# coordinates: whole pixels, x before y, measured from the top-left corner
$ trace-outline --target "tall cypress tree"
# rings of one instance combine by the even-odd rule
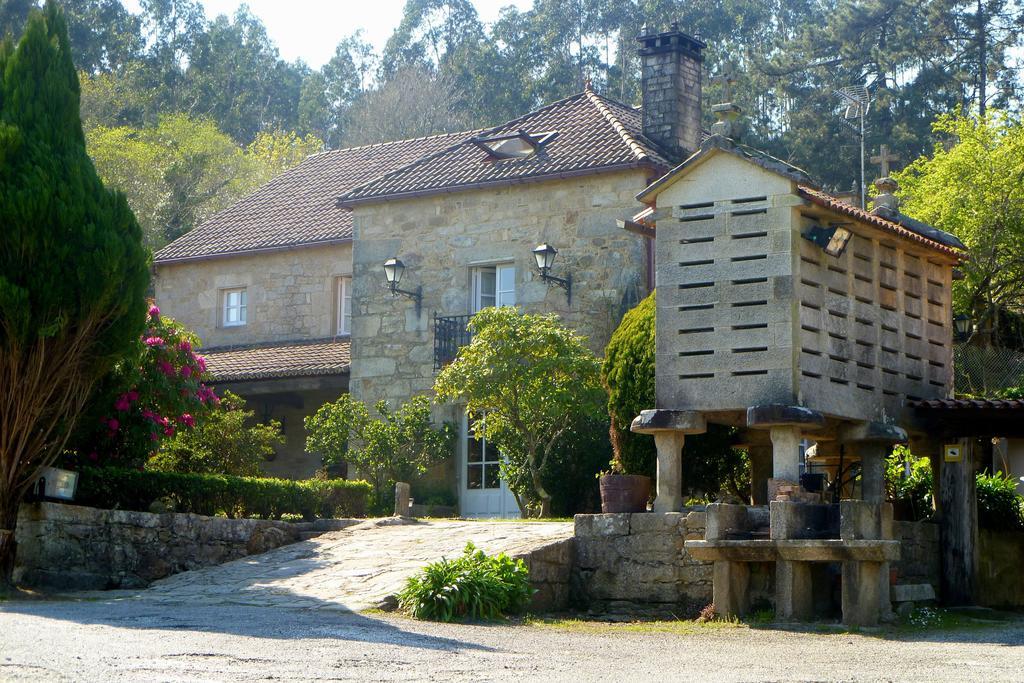
[[[42,11],[33,11],[16,49],[9,41],[0,46],[0,592],[9,586],[14,556],[14,534],[19,503],[44,468],[60,454],[95,382],[109,370],[143,329],[149,258],[142,244],[140,229],[123,196],[104,188],[87,155],[79,114],[79,89],[62,11],[50,0]]]

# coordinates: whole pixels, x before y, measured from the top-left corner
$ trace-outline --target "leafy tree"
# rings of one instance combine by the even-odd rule
[[[927,518],[932,514],[933,508],[932,500],[933,478],[930,460],[926,457],[916,458],[906,446],[896,446],[886,460],[885,467],[885,480],[886,498],[897,506],[897,514],[906,514],[914,521]]]
[[[266,424],[253,423],[254,411],[246,410],[245,400],[229,391],[224,391],[217,406],[204,414],[193,429],[179,431],[172,437],[162,443],[158,452],[147,461],[146,469],[162,471],[220,474],[255,477],[264,475],[261,464],[274,456],[276,446],[285,443],[277,421]]]
[[[562,325],[556,315],[524,314],[511,307],[484,308],[472,318],[469,325],[473,338],[470,344],[461,348],[456,359],[438,374],[434,387],[439,399],[464,405],[473,422],[477,436],[485,436],[498,447],[507,460],[502,466],[503,474],[525,513],[524,501],[538,500],[540,517],[551,515],[551,495],[543,483],[543,472],[558,445],[582,417],[600,409],[603,397],[599,382],[600,362],[588,349],[584,338]]]
[[[337,401],[325,404],[312,415],[305,418],[308,451],[321,453],[325,466],[347,461],[361,475],[368,476],[374,488],[377,512],[384,512],[389,504],[389,492],[396,481],[407,481],[425,473],[428,467],[451,455],[455,431],[449,423],[437,428],[432,422],[430,400],[423,396],[415,396],[394,410],[385,400],[375,404],[376,417],[371,415],[365,404],[344,393]]]
[[[33,11],[16,50],[9,41],[0,45],[0,223],[0,339],[0,567],[0,591],[10,583],[15,548],[14,533],[20,501],[38,477],[40,469],[53,463],[64,447],[94,385],[128,351],[143,325],[148,266],[139,228],[123,196],[104,188],[87,155],[79,116],[78,79],[72,59],[63,12],[51,0],[43,11]]]
[[[70,444],[83,464],[114,465],[124,467],[142,466],[159,448],[161,443],[181,431],[188,431],[203,421],[220,400],[206,383],[206,361],[196,353],[198,338],[168,316],[162,316],[156,306],[150,306],[146,327],[129,352],[96,388],[80,429]]]
[[[468,121],[464,112],[457,107],[459,95],[452,80],[442,75],[434,75],[417,67],[408,67],[397,73],[383,85],[364,94],[347,112],[342,145],[347,147],[467,129]],[[381,116],[381,112],[388,112],[389,116]]]
[[[961,266],[966,278],[954,284],[955,308],[969,312],[981,331],[981,343],[991,343],[1005,309],[1020,311],[1024,305],[1024,125],[1003,113],[991,110],[984,118],[956,115],[943,116],[934,125],[936,133],[950,139],[950,145],[937,144],[930,155],[919,158],[895,177],[901,185],[902,210],[909,215],[957,235],[968,247],[969,257]]]
[[[322,148],[319,139],[277,131],[259,133],[247,148],[240,147],[209,119],[195,119],[182,114],[163,116],[156,126],[139,129],[125,126],[93,128],[87,132],[89,151],[103,180],[126,193],[143,227],[147,244],[157,248],[188,231],[208,217],[245,196],[284,170]]]

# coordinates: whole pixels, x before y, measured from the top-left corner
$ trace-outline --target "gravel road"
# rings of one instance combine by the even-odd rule
[[[1024,621],[994,627],[889,638],[873,635],[831,634],[740,628],[702,629],[696,633],[634,631],[620,625],[557,628],[528,625],[443,625],[417,622],[398,617],[325,611],[226,605],[207,606],[169,605],[137,599],[76,601],[14,601],[0,604],[0,681],[98,681],[403,680],[483,681],[491,680],[614,681],[675,680],[688,681],[1024,681]]]

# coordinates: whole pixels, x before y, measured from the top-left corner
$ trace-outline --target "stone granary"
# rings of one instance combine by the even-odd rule
[[[633,231],[647,230],[655,234],[657,296],[656,407],[635,418],[633,431],[654,434],[658,451],[656,512],[673,512],[681,508],[681,450],[686,434],[703,432],[709,422],[737,427],[753,461],[753,502],[771,510],[716,504],[708,507],[706,540],[686,542],[693,556],[715,560],[714,589],[716,607],[727,614],[744,612],[748,563],[772,561],[776,566],[776,610],[779,617],[810,618],[814,608],[811,586],[818,582],[814,563],[842,562],[843,610],[847,623],[872,624],[888,609],[888,562],[898,556],[898,542],[888,540],[892,508],[884,503],[884,458],[893,445],[919,429],[906,402],[950,397],[953,389],[951,283],[962,245],[954,237],[899,214],[888,176],[876,182],[881,191],[870,213],[823,192],[800,170],[731,138],[737,107],[726,104],[714,107],[720,122],[692,155],[637,196],[648,207],[630,221]],[[838,494],[857,497],[832,508],[801,484],[802,446],[811,442]],[[851,463],[860,463],[860,489],[848,482]]]

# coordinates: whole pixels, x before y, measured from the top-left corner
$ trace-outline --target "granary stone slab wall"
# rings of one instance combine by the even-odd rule
[[[950,397],[952,390],[952,322],[950,266],[923,249],[866,227],[854,227],[856,231],[842,256],[832,257],[807,240],[800,239],[796,294],[799,304],[798,348],[799,352],[798,392],[803,403],[828,414],[857,419],[888,421],[899,418],[906,400]],[[800,213],[800,229],[827,224],[832,218],[817,211]]]
[[[351,395],[370,403],[383,398],[397,402],[430,390],[434,379],[433,359],[434,341],[432,315],[465,315],[471,313],[472,267],[482,265],[515,264],[516,303],[528,312],[557,312],[571,326],[588,337],[594,352],[601,353],[622,315],[645,294],[645,247],[643,239],[617,228],[616,221],[631,216],[638,208],[633,196],[646,185],[645,171],[635,170],[439,195],[355,207],[353,333]],[[545,241],[560,250],[551,274],[561,277],[571,272],[573,281],[572,305],[567,304],[565,290],[542,283],[536,272],[532,248]],[[402,288],[423,287],[423,305],[418,318],[412,299],[391,296],[385,286],[382,262],[395,255],[407,264]]]
[[[245,254],[175,263],[157,264],[155,282],[157,303],[161,310],[197,333],[206,347],[333,337],[336,330],[336,278],[352,274],[352,247],[350,243],[297,248],[273,252]],[[247,291],[247,324],[226,328],[221,324],[222,292],[227,288],[245,287]]]
[[[177,513],[154,514],[143,512],[101,509],[52,503],[24,504],[19,513],[17,532],[18,545],[14,578],[20,585],[55,590],[92,590],[142,587],[155,580],[175,573],[218,564],[275,548],[299,540],[299,533],[294,525],[283,522],[247,519],[232,519]]]
[[[676,409],[738,411],[759,403],[795,403],[792,305],[796,208],[800,202],[792,182],[725,152],[711,155],[658,195],[657,277],[658,295],[656,382],[657,406]]]

